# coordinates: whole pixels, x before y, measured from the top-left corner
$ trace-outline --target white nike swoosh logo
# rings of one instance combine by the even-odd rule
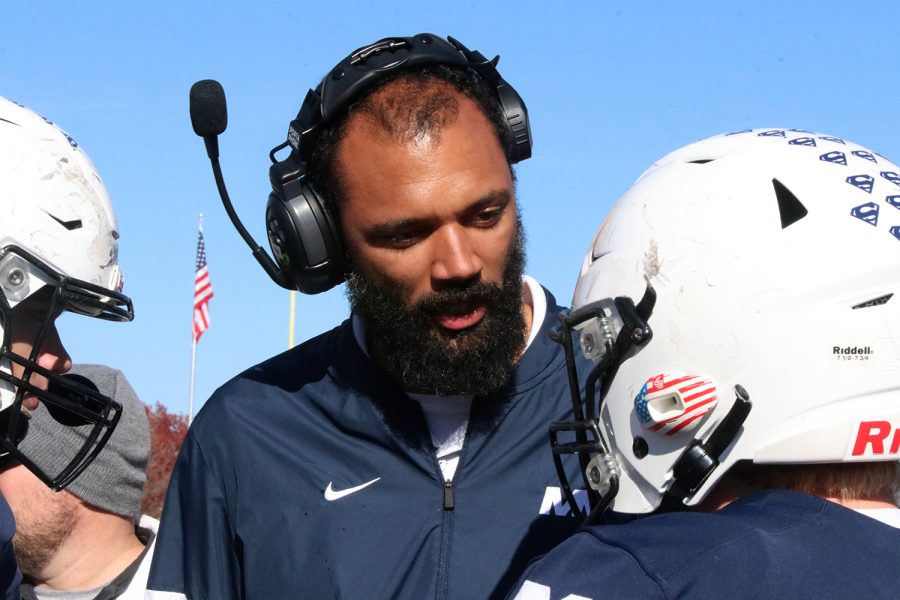
[[[334,490],[331,481],[324,492],[324,497],[326,501],[334,501],[359,491],[375,483],[381,479],[378,476],[377,478],[357,486],[341,490]]]

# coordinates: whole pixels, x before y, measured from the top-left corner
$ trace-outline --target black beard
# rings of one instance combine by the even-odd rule
[[[432,293],[409,307],[401,297],[395,285],[355,269],[348,276],[347,294],[353,311],[364,321],[367,339],[375,341],[379,354],[389,371],[399,378],[405,392],[441,395],[466,394],[480,395],[496,391],[506,383],[525,344],[526,328],[522,310],[522,278],[525,260],[523,227],[518,220],[516,235],[510,247],[501,285],[476,281],[463,282],[457,287]],[[462,300],[483,303],[486,308],[485,316],[477,325],[455,333],[438,329],[432,317]]]

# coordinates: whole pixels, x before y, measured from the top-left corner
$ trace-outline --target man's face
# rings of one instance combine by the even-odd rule
[[[34,349],[41,328],[51,311],[52,288],[44,287],[12,309],[12,321],[10,325],[10,348],[12,352],[27,359]],[[60,313],[56,312],[49,317],[53,320],[47,327],[46,333],[40,344],[36,359],[37,364],[53,372],[63,373],[71,369],[71,360],[61,342],[54,322]],[[30,377],[30,383],[42,390],[46,390],[48,385],[47,379],[34,372]],[[26,408],[33,411],[38,405],[38,400],[32,394],[26,394],[23,403]],[[26,370],[23,365],[12,363],[12,373],[14,377],[21,378]]]
[[[35,577],[40,577],[60,546],[70,535],[77,523],[80,500],[68,492],[54,492],[24,466],[17,465],[0,472],[0,493],[10,506],[16,521],[16,531],[13,541],[17,562],[22,572]]]
[[[351,302],[366,324],[368,341],[375,356],[399,377],[408,391],[427,393],[478,393],[498,388],[498,378],[504,380],[524,344],[525,326],[521,297],[522,245],[512,178],[506,158],[491,125],[470,99],[458,94],[459,112],[455,119],[438,132],[401,142],[391,138],[364,115],[351,119],[337,156],[344,192],[340,211],[342,227],[353,266],[349,284]]]

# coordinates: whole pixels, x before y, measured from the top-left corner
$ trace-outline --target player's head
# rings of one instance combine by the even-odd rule
[[[46,483],[56,488],[64,486],[89,463],[114,427],[121,407],[95,390],[69,383],[59,377],[72,365],[58,337],[54,321],[63,311],[110,320],[123,321],[133,318],[131,301],[120,293],[123,280],[117,264],[117,226],[108,194],[89,158],[67,134],[40,115],[0,97],[0,297],[0,447],[34,471]],[[61,427],[90,424],[95,427],[83,446],[71,449],[61,444],[58,455],[67,459],[52,465],[38,464],[16,448],[26,431],[29,412],[43,402]]]
[[[465,63],[461,47],[429,35],[429,50],[439,46],[462,64],[428,61],[390,70],[346,104],[321,131],[310,156],[309,177],[335,215],[346,250],[349,296],[379,354],[408,390],[426,393],[482,393],[502,386],[525,341],[521,304],[521,277],[524,266],[524,239],[516,205],[511,163],[522,158],[498,93],[498,83]],[[388,60],[393,52],[382,41],[377,60]],[[424,36],[415,36],[411,53],[413,57]]]
[[[588,486],[605,495],[617,512],[645,513],[663,506],[693,505],[703,500],[727,473],[753,463],[790,473],[778,465],[889,462],[861,493],[891,492],[900,451],[900,186],[900,169],[881,155],[842,139],[800,130],[749,130],[705,139],[667,155],[648,169],[619,201],[599,229],[583,263],[565,330],[575,333],[574,352],[584,352],[598,365],[581,405],[586,420],[599,414],[598,443],[586,473]]]

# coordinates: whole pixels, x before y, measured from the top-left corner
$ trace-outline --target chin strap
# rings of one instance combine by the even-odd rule
[[[705,442],[695,439],[683,452],[673,466],[673,482],[663,496],[658,512],[669,512],[685,509],[684,500],[696,492],[719,465],[719,459],[724,452],[737,436],[752,407],[748,392],[739,383],[735,388],[735,403]]]

